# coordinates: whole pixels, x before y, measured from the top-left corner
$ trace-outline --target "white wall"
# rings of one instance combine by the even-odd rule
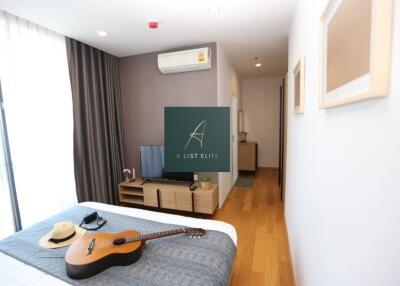
[[[258,143],[258,166],[263,167],[279,167],[279,125],[280,103],[280,86],[282,83],[282,77],[271,77],[269,78],[260,78],[244,79],[242,82],[242,99],[243,103],[242,107],[244,112],[244,128],[247,133],[247,141],[253,141]]]
[[[232,101],[232,96],[239,97],[240,90],[238,77],[222,46],[217,42],[217,106],[227,106],[231,107]],[[223,203],[228,195],[234,182],[235,182],[238,175],[237,167],[231,168],[231,172],[219,172],[219,206],[222,207]],[[231,133],[235,138],[233,144],[231,140],[231,154],[237,154],[237,134],[236,130],[233,130],[231,122]],[[237,159],[232,158],[230,159],[237,163]],[[231,112],[237,112],[237,108],[236,110],[231,110]]]
[[[392,79],[390,95],[382,99],[371,100],[326,110],[318,109],[319,73],[319,19],[326,1],[299,0],[290,34],[289,47],[289,71],[293,70],[295,63],[301,55],[306,57],[305,114],[296,115],[289,111],[288,132],[288,157],[286,191],[286,206],[285,213],[297,286],[400,286],[400,127],[400,83],[398,79],[400,75],[400,2],[396,0],[395,10]],[[289,106],[293,106],[293,77],[289,72]]]

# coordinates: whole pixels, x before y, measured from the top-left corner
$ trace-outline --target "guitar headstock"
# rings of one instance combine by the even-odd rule
[[[190,236],[190,238],[199,238],[204,235],[206,231],[204,229],[198,228],[186,228],[185,227],[184,232]]]

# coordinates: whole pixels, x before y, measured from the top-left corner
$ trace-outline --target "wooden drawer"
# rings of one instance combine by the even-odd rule
[[[186,189],[187,190],[177,190],[175,194],[176,196],[176,208],[177,210],[188,211],[192,211],[192,193],[190,190]]]
[[[176,209],[176,201],[175,190],[171,189],[160,189],[159,194],[160,192],[160,206],[161,208]]]
[[[148,188],[145,186],[143,187],[144,199],[144,204],[145,206],[158,207],[157,192],[157,190],[153,188]]]
[[[206,190],[198,189],[195,191],[194,198],[194,206],[195,212],[210,214],[213,214],[215,210],[218,205],[218,189],[217,185],[213,185],[215,186],[210,190]]]

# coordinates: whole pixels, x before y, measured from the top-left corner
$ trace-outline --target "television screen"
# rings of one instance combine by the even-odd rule
[[[142,177],[152,179],[161,178],[163,177],[164,161],[164,146],[140,146],[141,164],[141,169]]]
[[[164,146],[152,145],[140,145],[141,167],[141,173],[143,178],[150,180],[166,180],[175,181],[194,182],[194,172],[164,172]]]

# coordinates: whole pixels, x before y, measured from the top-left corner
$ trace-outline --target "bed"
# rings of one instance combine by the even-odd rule
[[[227,223],[220,221],[193,218],[176,215],[162,213],[139,209],[133,208],[122,207],[104,204],[92,202],[85,202],[78,205],[81,206],[91,208],[96,210],[128,216],[134,218],[144,219],[160,223],[192,227],[196,227],[223,233],[230,238],[235,248],[237,244],[237,235],[233,226]],[[72,285],[66,282],[12,257],[0,251],[0,269],[1,285]],[[232,265],[230,265],[230,272],[232,268]]]

